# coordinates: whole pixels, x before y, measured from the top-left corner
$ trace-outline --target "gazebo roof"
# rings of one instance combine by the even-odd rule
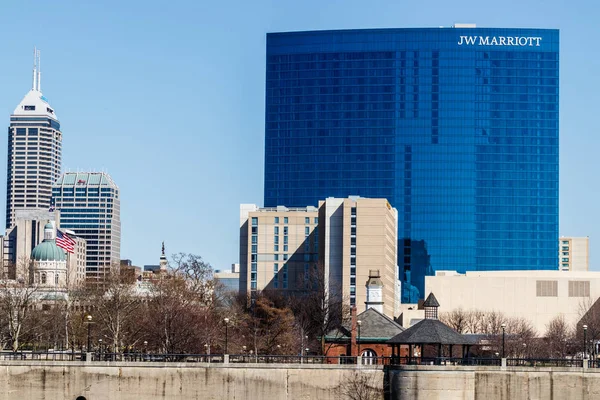
[[[362,321],[361,330],[361,342],[368,341],[386,341],[403,331],[403,327],[390,318],[373,308],[370,308],[358,315],[356,319]],[[327,341],[338,341],[349,340],[351,335],[351,330],[350,323],[348,322],[339,327],[327,333],[326,338]]]
[[[436,319],[424,319],[411,327],[391,338],[387,343],[392,344],[431,344],[454,345],[471,345],[475,342],[470,338],[460,334]]]
[[[422,307],[439,307],[440,305],[433,293],[432,291],[422,305],[424,306]]]

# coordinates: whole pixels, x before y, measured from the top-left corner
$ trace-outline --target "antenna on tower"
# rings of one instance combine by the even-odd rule
[[[36,90],[37,88],[37,50],[35,46],[34,48],[34,56],[33,73],[32,90]]]
[[[37,70],[38,68],[37,77],[37,91],[40,91],[41,93],[41,63],[40,50],[37,50]]]

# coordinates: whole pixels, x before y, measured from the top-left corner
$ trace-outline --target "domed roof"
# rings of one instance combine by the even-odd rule
[[[65,253],[62,249],[57,246],[54,239],[46,239],[33,249],[31,255],[31,259],[35,261],[65,261],[66,257]]]
[[[53,230],[54,229],[52,224],[49,222],[44,226],[44,230],[49,229]]]

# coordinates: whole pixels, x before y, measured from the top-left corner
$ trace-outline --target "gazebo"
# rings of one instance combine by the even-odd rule
[[[440,321],[438,319],[438,310],[439,304],[433,293],[431,292],[423,304],[425,312],[425,319],[421,321],[390,339],[387,343],[392,346],[392,356],[394,360],[399,359],[400,353],[400,345],[409,345],[409,363],[414,356],[414,349],[417,345],[421,350],[420,358],[424,356],[424,348],[426,345],[433,346],[437,346],[437,357],[441,359],[442,355],[443,346],[448,346],[450,359],[453,357],[453,346],[460,345],[462,350],[461,358],[464,358],[468,353],[469,347],[474,344],[472,340],[466,336],[458,333]]]

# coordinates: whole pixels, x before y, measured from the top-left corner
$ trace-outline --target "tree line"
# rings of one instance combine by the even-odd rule
[[[569,324],[563,315],[558,315],[548,322],[545,332],[538,332],[530,321],[521,317],[510,317],[498,311],[470,310],[457,309],[447,312],[440,313],[439,319],[458,333],[480,335],[488,344],[488,348],[493,352],[501,354],[503,343],[506,357],[525,358],[542,358],[557,359],[581,357],[585,349],[587,356],[596,357],[595,345],[600,339],[600,310],[590,298],[581,302],[579,308],[579,320],[575,323]]]
[[[198,255],[181,253],[173,256],[167,272],[155,274],[142,282],[137,282],[134,276],[118,272],[118,267],[99,279],[81,286],[60,291],[55,291],[18,281],[3,281],[0,285],[0,347],[5,350],[44,350],[103,351],[109,353],[138,352],[173,354],[288,354],[324,354],[327,350],[323,337],[348,316],[349,312],[342,297],[329,292],[316,269],[306,287],[292,296],[283,296],[273,292],[260,292],[249,298],[227,292],[214,276],[212,267]]]

